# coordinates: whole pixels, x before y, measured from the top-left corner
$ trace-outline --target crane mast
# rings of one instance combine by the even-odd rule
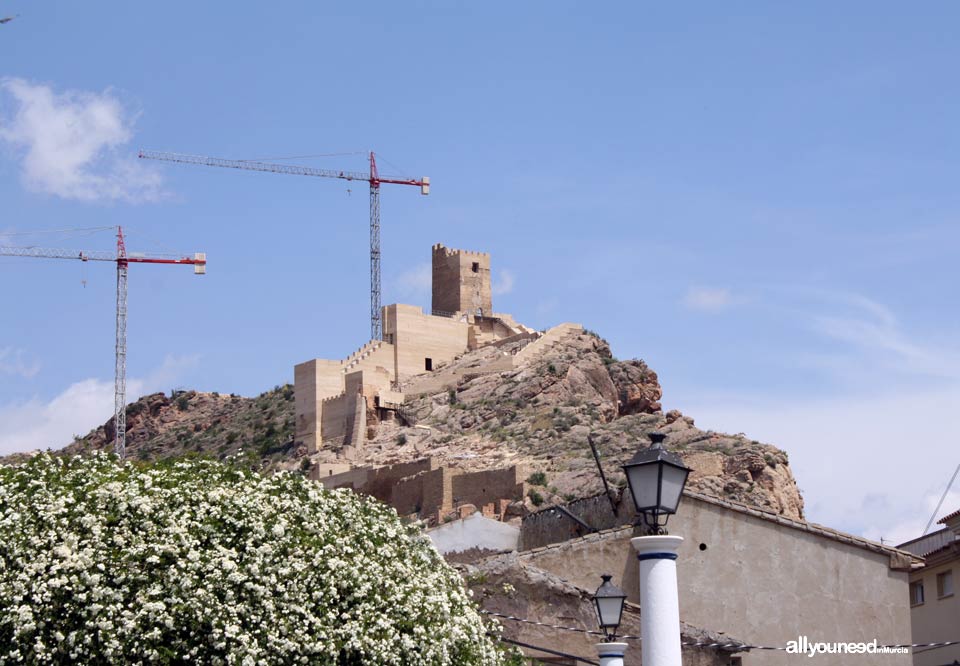
[[[126,341],[127,313],[127,283],[128,265],[122,228],[118,226],[117,243],[117,256],[116,261],[117,271],[116,316],[115,351],[115,408],[114,415],[115,437],[115,452],[121,460],[125,458],[126,440],[126,358],[127,354]]]
[[[126,339],[127,317],[127,280],[129,263],[172,264],[193,265],[195,274],[206,274],[206,253],[195,253],[193,257],[161,257],[127,256],[122,227],[117,227],[117,237],[116,252],[71,250],[65,249],[9,246],[0,246],[0,256],[6,256],[112,262],[116,264],[117,272],[115,350],[115,400],[114,423],[115,428],[114,451],[122,460],[125,456],[126,438],[126,364],[127,348]]]
[[[176,153],[140,150],[139,158],[187,164],[294,175],[340,179],[350,181],[368,181],[370,189],[370,308],[371,340],[382,340],[381,287],[381,257],[380,184],[394,184],[420,187],[422,195],[428,195],[430,190],[430,179],[426,176],[416,179],[386,176],[381,176],[378,171],[374,152],[369,152],[369,173],[328,169],[245,160],[236,160]]]

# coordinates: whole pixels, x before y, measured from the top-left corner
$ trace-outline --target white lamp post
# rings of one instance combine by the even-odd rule
[[[677,551],[683,537],[666,535],[666,523],[670,515],[676,512],[689,471],[684,465],[680,457],[661,448],[666,435],[651,432],[652,446],[637,453],[624,467],[640,524],[645,535],[630,540],[638,554],[641,612],[642,662],[645,666],[681,666],[681,654],[678,591],[676,572]]]
[[[622,612],[626,596],[622,590],[611,583],[612,576],[605,574],[601,576],[603,581],[593,597],[597,612],[598,624],[608,640],[597,645],[600,666],[623,666],[623,658],[627,644],[622,642],[615,642],[616,631],[621,621]]]

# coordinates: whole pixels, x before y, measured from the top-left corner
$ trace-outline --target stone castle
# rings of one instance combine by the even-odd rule
[[[488,516],[504,517],[506,504],[524,498],[526,470],[518,466],[472,473],[441,466],[432,458],[377,468],[361,465],[364,442],[375,434],[378,423],[403,417],[404,387],[417,393],[444,391],[442,379],[433,382],[434,374],[463,353],[485,347],[537,340],[541,334],[515,321],[511,315],[493,312],[489,254],[448,248],[438,243],[432,247],[432,305],[430,314],[413,305],[393,304],[383,307],[383,340],[371,340],[344,360],[315,359],[295,365],[295,441],[306,448],[313,461],[310,476],[329,488],[348,487],[374,496],[394,506],[401,514],[415,514],[437,522],[468,505]],[[510,368],[515,360],[508,355],[490,367],[489,371]]]
[[[355,460],[365,438],[368,414],[387,419],[403,406],[404,396],[399,389],[401,383],[415,376],[432,372],[465,352],[506,340],[535,337],[539,334],[514,320],[510,315],[492,312],[490,254],[451,249],[439,244],[432,247],[432,311],[426,314],[418,305],[390,304],[383,308],[383,340],[371,340],[343,360],[314,359],[295,365],[295,439],[313,454],[323,449],[335,451],[343,462]]]

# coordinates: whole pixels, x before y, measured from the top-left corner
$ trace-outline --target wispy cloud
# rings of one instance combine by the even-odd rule
[[[432,268],[430,263],[424,262],[417,265],[400,274],[397,278],[396,284],[401,296],[406,298],[415,299],[420,299],[425,297],[429,297],[432,284]]]
[[[12,99],[15,109],[12,113],[0,115],[0,138],[12,147],[21,158],[21,171],[24,184],[30,190],[63,198],[92,202],[99,201],[145,202],[157,200],[163,195],[161,178],[158,171],[139,162],[126,147],[132,139],[134,117],[109,90],[99,93],[80,91],[55,92],[50,86],[32,83],[18,78],[0,79],[0,98]]]
[[[72,384],[51,400],[44,401],[37,398],[0,405],[0,455],[30,450],[62,447],[70,443],[75,435],[84,435],[110,418],[113,412],[114,386],[112,381],[90,378]],[[128,403],[149,392],[168,389],[186,371],[198,364],[199,356],[168,356],[161,365],[144,378],[130,378],[127,383]]]
[[[40,363],[35,360],[27,360],[26,355],[23,350],[10,347],[0,348],[0,374],[11,375],[18,376],[27,379],[34,377],[40,371]]]
[[[791,465],[806,502],[807,519],[890,543],[905,541],[921,533],[960,458],[960,385],[936,389],[890,394],[877,397],[847,396],[824,398],[814,395],[804,399],[779,400],[768,396],[717,396],[678,405],[684,412],[694,416],[699,427],[746,434],[750,437],[776,445],[789,452]],[[960,487],[956,487],[937,517],[960,508]]]
[[[515,275],[510,271],[505,269],[501,269],[498,274],[497,278],[493,280],[491,288],[494,295],[502,295],[510,293],[513,290],[515,282]]]
[[[733,300],[730,291],[725,288],[696,286],[689,287],[682,300],[682,304],[688,309],[696,311],[713,313],[723,311],[733,304]]]
[[[883,305],[860,295],[844,295],[845,306],[840,314],[815,314],[809,317],[809,324],[813,330],[823,336],[845,344],[854,352],[861,356],[869,356],[874,363],[896,371],[923,376],[954,379],[960,379],[960,350],[944,348],[910,339],[893,312]]]
[[[887,542],[901,542],[920,535],[960,457],[960,348],[937,345],[905,329],[895,312],[882,303],[859,294],[806,290],[778,290],[766,309],[791,325],[793,331],[809,333],[794,349],[783,349],[783,357],[803,368],[818,367],[830,381],[807,386],[806,392],[780,396],[763,391],[737,395],[721,390],[709,395],[689,396],[674,405],[696,418],[698,426],[731,432],[745,432],[748,436],[780,446],[790,454],[791,465],[804,495],[809,519]],[[960,509],[960,495],[950,495],[939,514]]]

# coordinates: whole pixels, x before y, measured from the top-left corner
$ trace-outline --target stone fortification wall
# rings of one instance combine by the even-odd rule
[[[395,371],[398,379],[402,380],[434,369],[442,363],[447,363],[467,350],[469,324],[464,321],[424,314],[420,307],[408,305],[395,304],[384,307],[384,337],[392,342],[395,353]]]
[[[389,388],[394,372],[394,352],[392,344],[380,341],[370,341],[343,360],[314,359],[296,365],[294,369],[295,419],[295,440],[304,444],[310,453],[317,453],[322,437],[324,419],[323,410],[324,406],[336,409],[336,413],[326,419],[332,437],[344,438],[344,434],[339,434],[342,427],[334,424],[342,423],[340,411],[343,405],[327,401],[341,395],[346,391],[346,379],[349,374],[366,371],[366,382],[372,385]]]
[[[516,499],[523,498],[525,489],[523,471],[521,467],[513,466],[508,468],[488,470],[470,473],[458,474],[452,478],[452,508],[459,505],[471,504],[479,509],[485,504],[494,503],[503,498]]]
[[[320,435],[319,428],[320,424],[321,404],[323,400],[340,394],[343,390],[343,381],[340,362],[317,359],[295,365],[294,371],[295,417],[295,439],[304,443],[310,452],[315,452]]]
[[[458,507],[469,504],[479,509],[485,505],[504,506],[510,501],[522,499],[526,488],[523,481],[524,470],[516,466],[508,468],[475,472],[462,472],[453,468],[441,467],[432,457],[416,461],[377,468],[356,468],[343,473],[317,477],[326,488],[348,487],[372,496],[391,505],[402,515],[416,513],[425,518],[440,520]]]

